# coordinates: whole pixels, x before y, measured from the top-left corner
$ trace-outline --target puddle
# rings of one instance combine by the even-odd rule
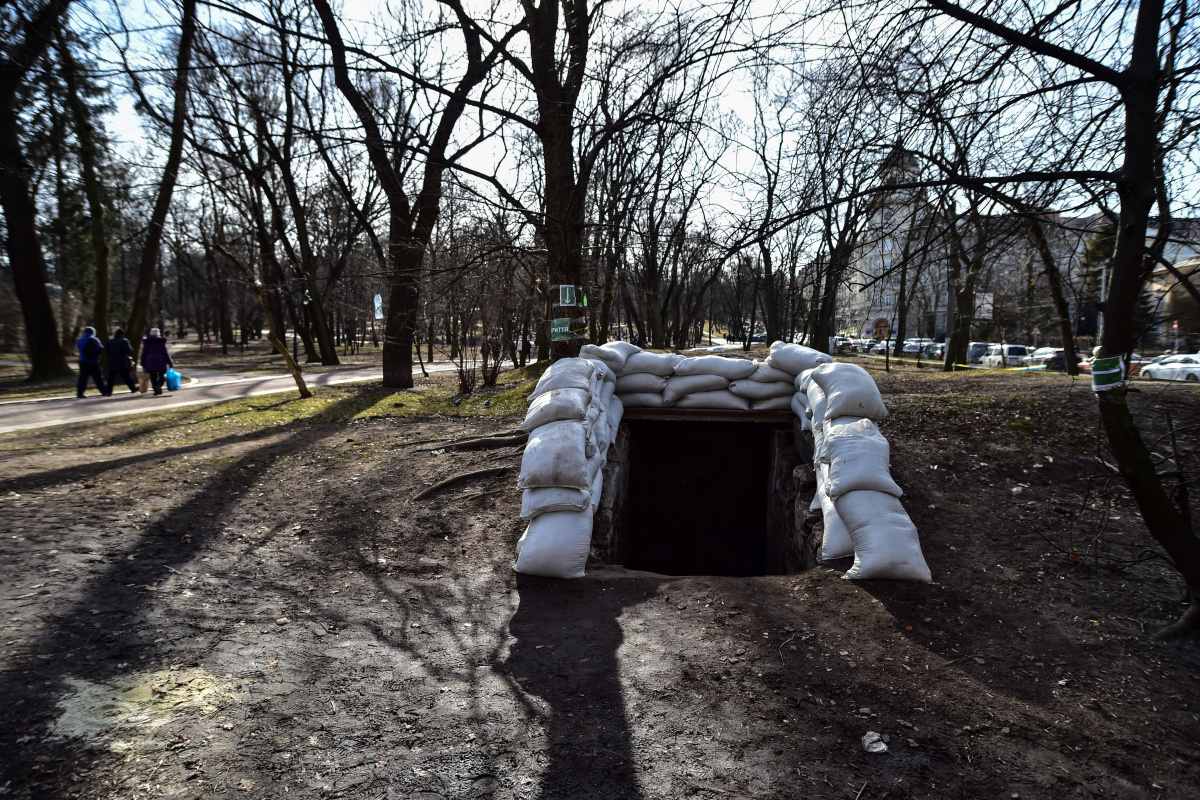
[[[95,683],[79,678],[67,678],[70,689],[56,703],[61,712],[52,724],[50,732],[53,737],[106,738],[111,750],[128,750],[133,743],[121,740],[121,728],[135,727],[140,735],[185,716],[196,714],[209,715],[228,705],[234,698],[232,681],[209,674],[201,668],[163,670],[118,676],[109,682]]]

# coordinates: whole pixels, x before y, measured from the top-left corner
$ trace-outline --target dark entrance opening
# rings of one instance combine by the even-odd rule
[[[795,493],[790,491],[792,463],[797,463],[787,413],[762,415],[752,421],[744,414],[688,415],[668,410],[631,409],[627,414],[628,442],[625,464],[627,478],[610,560],[627,568],[669,575],[751,576],[789,573],[788,545],[792,538],[791,520]]]

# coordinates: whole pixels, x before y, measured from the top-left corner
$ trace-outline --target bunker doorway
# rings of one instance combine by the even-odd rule
[[[801,463],[794,446],[791,416],[788,412],[692,414],[666,409],[630,409],[626,415],[627,437],[623,455],[623,501],[614,520],[610,561],[632,569],[671,575],[754,576],[797,572],[804,567],[796,556],[794,513],[796,493],[792,470]]]

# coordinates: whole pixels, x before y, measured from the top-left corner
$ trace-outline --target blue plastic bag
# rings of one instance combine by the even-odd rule
[[[181,387],[182,377],[172,366],[165,374],[165,377],[168,390],[175,391]]]

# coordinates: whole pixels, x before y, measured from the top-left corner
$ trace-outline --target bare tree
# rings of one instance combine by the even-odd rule
[[[72,374],[58,340],[58,333],[46,283],[45,263],[37,232],[36,209],[29,185],[29,168],[22,150],[18,130],[17,90],[36,61],[52,40],[60,20],[71,0],[50,0],[26,12],[19,6],[0,7],[0,32],[7,44],[0,48],[0,203],[3,207],[7,229],[6,246],[14,277],[15,290],[22,309],[31,366],[30,380],[43,381]]]
[[[152,213],[148,222],[138,270],[137,286],[128,326],[136,357],[143,331],[147,327],[156,268],[160,254],[163,232],[183,156],[184,132],[188,102],[188,85],[192,47],[196,32],[196,0],[182,0],[182,13],[172,92],[173,110],[169,118],[160,112],[146,95],[138,71],[128,70],[132,85],[141,102],[141,107],[160,125],[166,127],[169,138],[167,157],[157,191]]]

